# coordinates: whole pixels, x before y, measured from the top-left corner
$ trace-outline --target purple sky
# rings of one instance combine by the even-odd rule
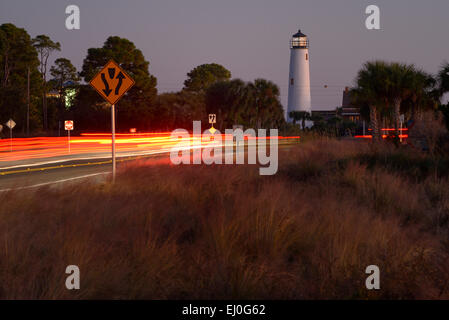
[[[215,62],[223,65],[231,71],[233,76],[248,81],[260,77],[273,81],[280,87],[282,102],[286,107],[289,57],[289,38],[299,28],[310,37],[310,51],[312,94],[312,105],[314,110],[333,108],[341,103],[341,93],[345,86],[351,85],[356,74],[363,62],[373,59],[397,60],[415,64],[428,72],[436,73],[442,62],[449,59],[449,0],[371,0],[270,0],[104,0],[1,0],[0,5],[0,24],[10,22],[27,30],[33,37],[39,34],[46,34],[62,44],[62,51],[54,55],[52,61],[59,57],[69,58],[79,70],[89,47],[101,47],[108,36],[115,35],[128,38],[143,51],[146,59],[150,61],[150,72],[158,78],[158,88],[160,92],[181,90],[187,72],[199,64]],[[381,30],[366,30],[365,25],[365,7],[371,4],[379,5],[381,12]],[[69,31],[65,27],[65,7],[71,4],[79,5],[81,13],[81,29]]]

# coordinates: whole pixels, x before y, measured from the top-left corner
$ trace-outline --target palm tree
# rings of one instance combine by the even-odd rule
[[[366,62],[362,68],[358,73],[356,80],[356,87],[351,90],[351,96],[354,104],[361,107],[366,106],[369,108],[370,126],[372,130],[373,140],[375,142],[381,140],[381,137],[379,125],[379,110],[389,105],[388,104],[388,95],[386,78],[388,74],[388,67],[386,63],[381,61]]]
[[[219,81],[214,83],[206,90],[205,99],[206,109],[207,113],[213,113],[217,114],[217,128],[221,130],[237,123],[240,118],[244,117],[244,114],[248,108],[250,95],[249,94],[246,83],[239,79],[234,79],[230,81]]]
[[[412,95],[415,76],[417,74],[413,65],[407,65],[399,63],[393,63],[388,65],[386,78],[387,92],[388,99],[392,101],[394,110],[394,122],[396,131],[396,135],[399,135],[400,119],[400,111],[401,103],[406,99]]]
[[[438,86],[438,98],[442,98],[444,94],[448,93],[449,91],[449,64],[448,62],[444,62],[442,66],[440,71],[437,76]],[[440,104],[440,108],[445,118],[446,126],[449,130],[449,103],[446,104],[446,105]]]
[[[292,111],[289,113],[289,117],[292,118],[293,122],[293,124],[296,124],[296,121],[301,121],[302,130],[306,129],[305,128],[305,121],[311,119],[311,116],[309,112],[305,111]]]
[[[423,109],[435,109],[439,103],[439,91],[436,87],[438,81],[431,76],[431,75],[421,70],[415,70],[413,74],[410,98],[411,106],[411,119],[414,120],[416,119],[418,113]]]
[[[270,120],[275,114],[277,110],[282,110],[279,107],[279,96],[280,92],[278,86],[272,82],[264,79],[257,79],[249,86],[252,88],[254,95],[255,112],[254,116],[255,124],[257,128],[261,128],[263,126],[269,125]]]
[[[245,114],[253,102],[252,92],[249,89],[247,83],[239,79],[234,79],[229,82],[228,89],[226,93],[226,102],[229,109],[228,114],[228,121],[233,123],[228,123],[229,127],[236,124],[243,124],[239,122],[241,122],[245,116]]]
[[[449,64],[448,62],[444,62],[442,66],[440,71],[437,76],[439,84],[439,90],[440,96],[442,96],[446,93],[449,92]]]

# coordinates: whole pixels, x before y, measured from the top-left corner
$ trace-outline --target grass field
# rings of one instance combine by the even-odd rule
[[[175,166],[164,163],[136,162],[120,169],[116,185],[79,183],[62,188],[44,188],[33,190],[0,193],[0,298],[49,299],[284,299],[364,299],[449,298],[449,165],[446,159],[435,158],[385,146],[374,149],[370,144],[331,140],[314,140],[280,151],[279,172],[273,176],[259,176],[258,165]],[[380,266],[382,289],[370,291],[365,288],[365,268],[372,264]],[[78,265],[81,271],[81,289],[69,291],[65,287],[65,267],[71,264]]]

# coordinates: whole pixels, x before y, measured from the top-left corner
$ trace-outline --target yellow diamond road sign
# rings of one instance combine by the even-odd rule
[[[111,104],[115,104],[135,83],[133,79],[114,61],[110,60],[98,74],[91,80],[90,85],[93,86],[102,97]]]

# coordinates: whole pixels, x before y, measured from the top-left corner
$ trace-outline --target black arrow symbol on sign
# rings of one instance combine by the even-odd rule
[[[104,73],[101,73],[101,78],[105,86],[105,89],[103,89],[103,93],[104,92],[106,96],[110,96],[109,95],[112,91],[109,87],[109,85],[107,81]]]
[[[113,79],[115,74],[115,68],[108,68],[108,71],[110,79]]]
[[[117,79],[119,79],[119,81],[116,88],[115,89],[115,94],[117,95],[119,94],[119,90],[122,84],[122,80],[126,78],[124,74],[121,72],[120,71],[116,78]]]

